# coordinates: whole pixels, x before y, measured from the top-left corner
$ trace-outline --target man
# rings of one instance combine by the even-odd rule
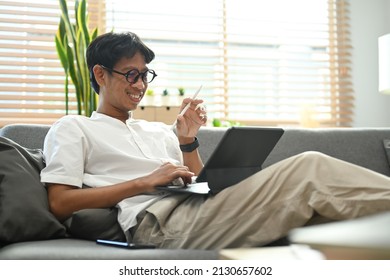
[[[92,208],[119,207],[118,221],[124,232],[136,243],[151,243],[163,248],[195,248],[214,249],[230,247],[246,247],[263,245],[284,236],[292,228],[304,225],[317,213],[327,219],[347,219],[390,209],[390,179],[366,169],[314,152],[308,152],[285,160],[263,170],[237,184],[226,189],[215,196],[175,195],[157,192],[155,187],[180,179],[186,183],[201,170],[203,165],[198,153],[197,131],[207,120],[206,112],[200,105],[202,100],[184,99],[181,109],[191,101],[190,109],[182,116],[178,115],[176,135],[168,126],[132,119],[129,113],[137,108],[150,82],[156,77],[156,73],[146,66],[154,59],[154,53],[134,34],[129,32],[120,34],[108,33],[100,36],[93,41],[86,52],[93,87],[99,95],[99,106],[90,118],[79,116],[66,116],[54,124],[46,137],[44,151],[47,166],[41,173],[42,182],[46,183],[51,212],[60,220],[64,220],[78,210]],[[92,188],[82,188],[83,184]]]

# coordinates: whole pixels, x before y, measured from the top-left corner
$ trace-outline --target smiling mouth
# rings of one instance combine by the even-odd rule
[[[131,100],[135,102],[139,102],[141,101],[143,96],[143,92],[142,92],[138,94],[132,94],[128,93],[127,95],[129,96]]]

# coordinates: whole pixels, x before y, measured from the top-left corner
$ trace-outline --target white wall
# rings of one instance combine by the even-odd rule
[[[385,34],[390,33],[390,0],[350,0],[351,32],[351,42],[353,47],[352,54],[352,67],[353,83],[355,94],[354,127],[390,127],[390,95],[383,95],[378,92],[378,37]]]

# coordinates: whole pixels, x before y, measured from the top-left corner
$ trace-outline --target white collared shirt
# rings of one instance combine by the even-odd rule
[[[179,148],[179,142],[173,131],[165,124],[140,120],[128,119],[125,124],[116,119],[100,113],[94,112],[90,118],[82,116],[69,115],[62,118],[53,125],[45,138],[44,151],[46,166],[41,172],[41,181],[45,183],[52,183],[72,185],[81,188],[83,184],[92,187],[106,186],[134,179],[148,174],[166,162],[171,162],[175,164],[183,164],[182,154]],[[127,198],[116,205],[119,209],[118,220],[124,232],[137,224],[136,215],[161,198],[162,194],[146,194]]]

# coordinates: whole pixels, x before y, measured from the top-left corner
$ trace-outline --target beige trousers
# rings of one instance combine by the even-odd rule
[[[284,236],[293,228],[302,226],[308,223],[315,213],[332,220],[349,219],[382,211],[390,210],[390,178],[361,167],[333,158],[317,152],[306,152],[279,162],[263,170],[214,196],[182,195],[173,195],[165,198],[148,208],[133,237],[134,242],[147,243],[152,243],[162,248],[181,248],[216,249],[238,247],[252,247],[267,244]]]

